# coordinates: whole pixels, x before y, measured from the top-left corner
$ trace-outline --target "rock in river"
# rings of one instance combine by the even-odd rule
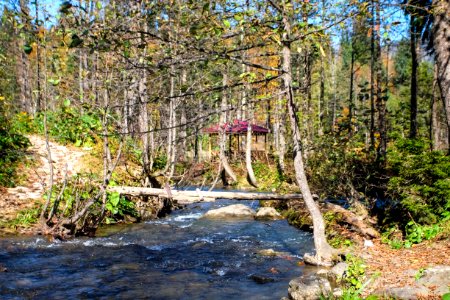
[[[269,277],[263,275],[253,274],[248,277],[254,281],[259,284],[263,284],[272,282],[276,281],[274,280],[276,279]]]
[[[260,220],[275,220],[282,219],[282,216],[272,207],[261,207],[257,212],[255,216],[255,219]]]
[[[255,211],[249,207],[242,204],[234,204],[236,205],[231,205],[224,207],[208,211],[203,217],[216,219],[239,218],[247,218],[249,219],[254,217],[255,213]]]

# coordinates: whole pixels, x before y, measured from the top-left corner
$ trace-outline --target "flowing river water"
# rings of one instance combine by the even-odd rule
[[[192,204],[162,219],[137,224],[110,226],[100,231],[100,236],[95,238],[78,238],[63,242],[50,242],[42,237],[20,237],[0,239],[0,266],[7,267],[7,272],[0,272],[0,299],[197,299],[279,299],[287,295],[288,284],[291,279],[302,274],[305,270],[299,263],[303,254],[313,248],[312,236],[289,225],[285,220],[269,221],[239,220],[208,220],[201,216],[210,209],[237,203],[229,200],[218,200],[217,202]],[[284,253],[276,256],[261,255],[260,251],[269,249]],[[257,208],[258,201],[239,202]]]

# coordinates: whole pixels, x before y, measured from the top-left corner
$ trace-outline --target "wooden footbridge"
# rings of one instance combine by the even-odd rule
[[[302,194],[283,194],[269,193],[247,192],[223,191],[201,191],[200,189],[192,190],[181,190],[171,189],[167,185],[164,189],[152,188],[134,187],[120,186],[108,187],[108,191],[117,192],[122,195],[139,196],[155,196],[163,198],[171,198],[181,204],[205,201],[213,201],[217,199],[249,200],[279,200],[302,199]]]

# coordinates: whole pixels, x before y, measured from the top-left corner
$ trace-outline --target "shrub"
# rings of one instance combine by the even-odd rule
[[[255,161],[251,163],[258,182],[259,188],[261,190],[267,190],[278,189],[281,185],[284,179],[282,174],[277,169],[266,164],[260,161]]]
[[[0,186],[14,186],[15,182],[17,165],[19,161],[25,150],[30,144],[29,140],[24,136],[14,131],[9,121],[4,116],[0,115]]]
[[[411,219],[419,225],[428,224],[435,224],[449,211],[450,203],[450,157],[439,151],[428,151],[426,142],[422,140],[399,140],[388,154],[388,166],[393,176],[389,179],[388,190],[391,198],[399,201],[404,212],[404,215],[409,215]]]
[[[62,109],[54,112],[47,112],[47,125],[49,136],[59,142],[64,144],[71,143],[75,144],[77,146],[91,146],[95,144],[98,132],[102,129],[101,119],[98,113],[90,111],[82,113],[77,109],[70,107],[63,107]],[[33,121],[38,133],[44,134],[44,114],[39,114]]]
[[[315,142],[314,149],[311,151],[307,161],[307,169],[312,189],[319,194],[323,198],[327,198],[351,200],[362,200],[368,196],[373,195],[380,195],[383,188],[383,180],[380,174],[380,167],[374,162],[375,154],[365,148],[365,144],[356,140],[348,140],[347,136],[334,135],[330,134],[322,137]]]

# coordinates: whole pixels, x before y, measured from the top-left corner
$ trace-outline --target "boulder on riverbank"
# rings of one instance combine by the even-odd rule
[[[255,219],[258,220],[277,220],[282,219],[282,217],[281,215],[275,208],[271,207],[262,207],[260,208],[259,208],[255,216]]]
[[[343,277],[348,267],[347,263],[341,262],[336,265],[332,268],[320,268],[313,273],[305,274],[290,281],[289,285],[288,294],[289,295],[288,299],[293,300],[316,300],[329,297],[338,298],[342,295],[342,290],[339,286],[339,282]]]
[[[247,206],[242,204],[234,204],[236,205],[231,205],[224,207],[208,211],[203,217],[207,218],[216,219],[241,218],[248,219],[253,219],[255,215],[256,214],[254,210]]]
[[[289,297],[288,299],[297,300],[315,300],[320,299],[321,296],[325,295],[329,295],[333,292],[329,281],[326,279],[316,274],[310,274],[308,275],[304,275],[300,277],[294,279],[289,282],[289,287],[288,291]]]

